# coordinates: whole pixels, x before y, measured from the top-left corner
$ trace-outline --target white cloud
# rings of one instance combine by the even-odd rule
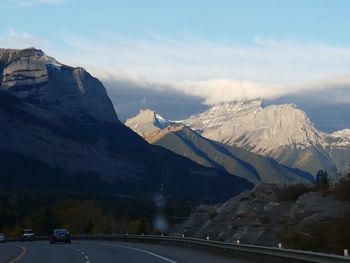
[[[13,6],[13,7],[18,8],[29,7],[33,5],[34,4],[30,1],[14,1],[12,2]]]
[[[0,42],[19,44],[19,39],[23,39],[24,43],[35,42],[31,44],[41,48],[49,54],[68,64],[84,66],[95,75],[103,80],[109,81],[122,79],[133,83],[141,88],[146,87],[165,91],[174,90],[187,94],[201,97],[206,104],[213,104],[230,100],[264,98],[269,99],[291,94],[300,94],[314,90],[327,89],[343,89],[341,95],[330,98],[339,103],[350,103],[350,46],[340,47],[318,42],[306,43],[288,40],[276,40],[257,38],[249,46],[232,42],[209,41],[196,38],[181,41],[154,36],[150,36],[149,40],[128,38],[118,35],[112,34],[97,36],[93,39],[80,37],[75,34],[62,34],[62,41],[60,45],[53,43],[45,43],[27,33],[18,33],[14,31],[6,37],[0,38]]]
[[[48,4],[55,5],[62,4],[67,0],[39,0],[39,2],[44,4]]]
[[[259,98],[262,99],[274,99],[285,96],[301,94],[312,91],[316,92],[324,90],[331,89],[334,91],[334,96],[329,97],[328,101],[335,103],[350,103],[350,75],[337,78],[297,85],[276,85],[262,84],[246,81],[241,81],[225,79],[216,79],[198,82],[192,82],[174,86],[179,90],[185,92],[186,94],[201,97],[204,99],[204,103],[209,105],[237,100],[250,100]]]
[[[345,87],[350,91],[350,47],[338,47],[316,42],[312,43],[306,43],[284,40],[265,40],[258,37],[252,45],[240,45],[230,42],[212,42],[199,39],[180,41],[155,37],[148,41],[128,38],[120,36],[107,36],[96,41],[77,37],[72,35],[65,35],[65,43],[73,50],[84,55],[79,61],[103,79],[114,79],[126,78],[142,87],[150,88],[175,89],[189,95],[194,95],[203,98],[205,103],[210,104],[233,100],[260,98],[270,99],[285,95],[307,92],[311,90],[328,89],[337,89],[337,87]],[[349,99],[337,100],[339,102],[350,103]],[[90,67],[92,60],[94,67]]]
[[[147,103],[147,98],[145,97],[143,97],[141,101],[142,106],[143,105],[146,105]]]
[[[3,8],[21,8],[32,7],[36,5],[60,5],[66,2],[68,0],[4,0],[2,7]]]
[[[18,32],[14,29],[10,29],[7,34],[6,36],[0,36],[0,45],[1,47],[12,48],[26,48],[35,46],[37,47],[42,46],[47,47],[49,46],[46,41],[37,37],[32,36],[29,32]]]

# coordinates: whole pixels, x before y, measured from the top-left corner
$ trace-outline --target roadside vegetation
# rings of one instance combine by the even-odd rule
[[[37,235],[45,235],[50,233],[53,228],[67,228],[73,234],[100,234],[109,233],[151,234],[155,233],[152,222],[155,214],[157,210],[152,200],[139,200],[104,197],[69,196],[51,195],[45,196],[29,192],[19,193],[19,192],[8,191],[0,193],[0,232],[9,237],[18,237],[20,232],[24,228],[32,228]],[[193,205],[185,202],[171,201],[164,208],[171,224],[173,214],[184,217],[189,215]]]
[[[281,235],[282,242],[289,248],[313,251],[318,251],[342,254],[344,249],[350,249],[350,243],[349,235],[350,231],[350,209],[344,211],[344,212],[342,217],[321,221],[308,228],[307,231],[301,231],[293,226],[289,226]],[[350,208],[350,173],[341,179],[334,187],[327,186],[308,188],[296,185],[296,186],[287,187],[285,191],[281,191],[280,198],[285,201],[285,200],[292,201],[303,192],[317,191],[321,192],[323,196],[332,195],[338,199],[348,203]]]
[[[297,200],[300,196],[313,190],[315,190],[315,188],[313,187],[307,186],[303,184],[299,183],[300,184],[297,184],[282,188],[277,191],[276,195],[277,201],[282,203],[285,202],[293,202]]]

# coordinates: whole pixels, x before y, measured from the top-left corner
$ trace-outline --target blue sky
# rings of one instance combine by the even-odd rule
[[[0,0],[0,47],[14,47],[19,48],[35,46],[64,63],[85,67],[105,83],[120,116],[124,119],[137,112],[140,107],[151,107],[172,118],[181,118],[211,105],[229,100],[263,98],[271,102],[293,102],[308,111],[318,126],[327,131],[350,127],[350,118],[343,113],[350,111],[350,1],[340,0],[248,1],[221,0],[213,1],[194,0],[122,1],[42,0]],[[173,105],[163,103],[172,97]],[[182,111],[175,110],[177,105],[181,105]],[[334,122],[335,116],[340,117]]]
[[[194,36],[212,40],[228,40],[248,44],[252,42],[256,36],[278,39],[293,39],[305,41],[316,41],[339,45],[348,45],[350,41],[350,36],[348,32],[350,24],[349,12],[350,8],[350,2],[346,0],[297,0],[293,1],[265,0],[245,0],[241,1],[229,0],[214,1],[210,0],[179,0],[175,1],[165,0],[154,0],[142,1],[136,0],[120,1],[108,0],[102,1],[66,0],[17,0],[1,0],[1,30],[3,34],[10,28],[14,28],[20,32],[32,32],[36,35],[55,41],[60,41],[59,33],[63,31],[69,31],[92,37],[112,32],[127,36],[147,38],[151,33],[165,37],[179,39]]]

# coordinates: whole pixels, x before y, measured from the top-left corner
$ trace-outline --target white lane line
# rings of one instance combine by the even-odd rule
[[[86,261],[84,262],[86,263],[90,263],[89,258],[89,257],[85,255],[85,252],[84,251],[80,251],[80,249],[70,246],[66,246],[73,249],[77,251],[78,252],[79,252],[83,255],[84,255],[86,256],[84,256]]]
[[[117,247],[124,248],[137,251],[145,253],[161,259],[168,262],[173,263],[177,263],[177,262],[170,259],[162,256],[158,254],[145,250],[133,247],[126,246],[113,244],[109,244],[103,243],[105,245],[115,246]]]
[[[19,255],[15,258],[9,261],[9,263],[14,263],[20,260],[25,256],[26,252],[26,248],[20,245],[15,244],[11,244],[21,249],[21,251],[20,255]]]

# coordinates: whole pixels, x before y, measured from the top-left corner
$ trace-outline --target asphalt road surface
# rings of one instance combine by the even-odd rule
[[[121,242],[95,241],[77,241],[73,240],[71,244],[56,244],[50,245],[48,241],[22,242],[11,242],[0,244],[0,263],[37,263],[41,262],[48,263],[122,263],[134,263],[138,262],[147,263],[181,263],[194,263],[198,262],[203,263],[247,263],[240,260],[214,254],[200,250],[150,244]]]

